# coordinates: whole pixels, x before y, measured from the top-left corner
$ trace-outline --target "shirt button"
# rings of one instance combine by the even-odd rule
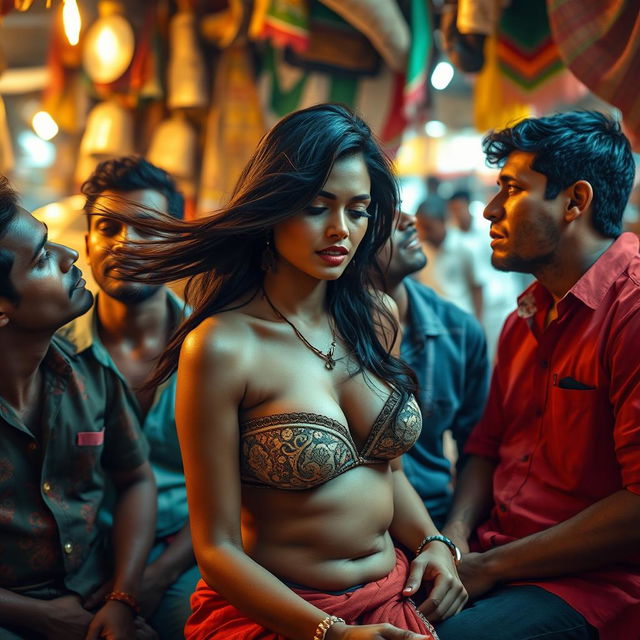
[[[66,554],[71,554],[73,550],[73,546],[70,542],[66,542],[64,545],[64,550]]]
[[[537,409],[535,412],[536,417],[541,417],[543,414],[543,410],[541,409]]]
[[[546,360],[542,360],[540,364],[541,364],[541,367],[545,369],[548,368],[548,361]]]
[[[506,505],[502,504],[501,503],[499,507],[500,511],[505,512],[507,511],[507,509]]]
[[[38,447],[37,443],[33,442],[31,442],[27,445],[27,449],[30,451],[36,451]]]
[[[530,455],[529,454],[525,454],[521,457],[521,461],[523,462],[527,462],[529,459]]]
[[[47,482],[44,482],[42,486],[43,491],[46,495],[47,494],[49,493],[51,489],[51,485]]]

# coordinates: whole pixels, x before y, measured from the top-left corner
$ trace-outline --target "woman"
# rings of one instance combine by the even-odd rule
[[[241,176],[228,206],[214,216],[192,223],[141,221],[141,231],[166,237],[161,247],[138,252],[129,249],[123,274],[152,273],[151,283],[198,275],[186,291],[195,311],[171,341],[155,381],[165,378],[179,363],[176,415],[187,484],[194,547],[203,578],[192,600],[193,614],[185,630],[187,638],[331,640],[413,639],[434,637],[432,629],[410,599],[426,589],[422,611],[436,621],[455,614],[467,600],[449,547],[427,537],[439,534],[402,471],[398,457],[416,440],[421,424],[410,371],[388,352],[397,341],[391,303],[374,294],[367,274],[390,232],[398,195],[388,161],[380,151],[365,123],[342,106],[320,105],[287,116],[265,136]],[[421,548],[411,564],[391,539],[410,549]]]

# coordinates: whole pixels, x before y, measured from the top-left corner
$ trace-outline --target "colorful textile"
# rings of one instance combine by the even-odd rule
[[[432,44],[432,33],[431,18],[427,4],[422,0],[411,0],[411,19],[410,23],[411,35],[411,42],[408,56],[404,92],[404,103],[403,112],[409,121],[425,110],[428,90],[428,71],[430,67],[430,63]]]
[[[552,37],[544,0],[514,0],[502,13],[496,34],[488,38],[485,45],[485,64],[476,84],[474,103],[475,126],[481,131],[503,127],[525,117],[553,109],[557,103],[572,103],[586,93],[586,89],[566,68]]]
[[[201,213],[206,214],[218,208],[227,202],[238,179],[265,130],[261,108],[255,84],[249,50],[245,44],[235,44],[225,49],[220,53],[215,74],[214,90],[206,126],[205,143],[203,154],[198,208]]]
[[[319,2],[312,2],[310,7],[309,26],[310,30],[308,46],[304,51],[297,51],[289,46],[285,50],[285,59],[294,66],[298,66],[309,71],[318,71],[336,75],[336,77],[352,81],[353,76],[374,75],[379,71],[381,62],[380,55],[365,36],[336,13]]]
[[[104,497],[109,471],[135,469],[146,460],[148,449],[135,416],[128,406],[124,389],[118,378],[91,358],[77,354],[71,345],[59,337],[54,337],[41,367],[43,378],[42,433],[36,438],[8,403],[0,399],[0,587],[28,595],[52,584],[60,596],[73,591],[86,598],[108,577],[105,531],[97,523],[98,511]]]
[[[342,617],[349,624],[371,624],[387,622],[400,628],[427,635],[437,640],[433,627],[416,609],[412,601],[401,594],[408,575],[409,563],[404,553],[396,549],[396,566],[386,577],[351,591],[337,595],[304,588],[292,588],[299,596],[328,614]],[[201,580],[191,600],[193,613],[185,627],[185,640],[287,640],[284,636],[268,630],[252,621]]]
[[[262,17],[259,30],[253,23],[252,35],[256,38],[269,40],[277,47],[289,46],[296,50],[303,51],[307,48],[309,39],[309,8],[307,0],[271,0]]]
[[[632,233],[623,233],[557,304],[558,319],[543,327],[553,298],[537,281],[520,296],[518,310],[508,317],[500,339],[488,403],[483,418],[467,441],[465,452],[497,461],[493,482],[493,507],[489,519],[476,530],[481,551],[540,532],[567,520],[597,502],[623,489],[640,495],[640,363],[637,356],[637,341],[640,328],[640,269],[639,239]],[[601,640],[629,639],[628,630],[640,628],[640,589],[639,556],[602,569],[537,581],[527,581],[561,597],[599,630]]]
[[[640,92],[638,88],[640,77],[640,8],[637,0],[547,0],[551,29],[560,54],[571,71],[595,94],[619,108],[623,113],[625,125],[630,135],[636,151],[640,151]]]
[[[365,35],[393,71],[401,73],[405,73],[411,37],[408,25],[395,0],[384,2],[377,0],[319,0],[325,5],[334,11],[361,33]]]
[[[564,66],[551,36],[544,0],[514,0],[511,5],[503,10],[499,25],[498,36],[498,63],[502,72],[515,84],[526,91],[531,91],[546,81],[552,75],[562,70]]]

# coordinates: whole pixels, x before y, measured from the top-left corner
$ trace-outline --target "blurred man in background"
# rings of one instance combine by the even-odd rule
[[[63,335],[74,344],[79,352],[117,375],[124,385],[130,410],[137,415],[150,446],[150,460],[158,488],[158,514],[155,541],[144,572],[140,596],[142,611],[163,640],[183,639],[183,628],[190,611],[189,599],[199,578],[192,549],[183,469],[174,417],[176,374],[158,388],[142,388],[174,330],[183,318],[184,304],[169,288],[119,279],[111,252],[123,243],[152,240],[136,228],[136,219],[163,213],[182,218],[183,200],[169,174],[140,157],[122,157],[102,162],[82,186],[88,227],[86,239],[86,256],[99,291],[92,310],[63,329]],[[100,214],[111,211],[125,214],[130,220],[129,225]]]

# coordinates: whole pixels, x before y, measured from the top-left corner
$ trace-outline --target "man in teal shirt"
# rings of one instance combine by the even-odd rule
[[[183,302],[167,288],[120,280],[110,252],[123,243],[149,240],[135,226],[135,218],[153,216],[160,212],[182,218],[183,200],[168,174],[140,157],[124,157],[101,162],[82,187],[88,224],[86,243],[87,258],[99,290],[93,309],[63,329],[64,336],[73,343],[80,354],[90,352],[95,360],[118,375],[126,388],[131,408],[137,414],[150,446],[150,459],[158,489],[158,508],[156,538],[143,577],[140,599],[142,611],[163,640],[182,639],[184,623],[190,612],[189,600],[199,576],[192,550],[184,475],[174,419],[175,374],[163,384],[151,389],[143,387],[185,310]],[[125,224],[100,214],[115,211],[130,215],[132,224]]]
[[[469,433],[482,414],[486,398],[489,370],[485,338],[481,327],[474,317],[439,296],[433,290],[409,277],[424,267],[427,260],[416,233],[415,218],[403,212],[397,214],[397,222],[391,237],[379,255],[378,264],[383,273],[377,276],[379,287],[392,297],[397,304],[402,334],[400,356],[416,374],[419,389],[417,398],[422,414],[423,426],[419,441],[402,457],[405,474],[422,499],[437,527],[443,526],[451,504],[454,480],[452,467],[444,448],[445,432],[449,431],[460,452]],[[459,457],[457,461],[460,468],[463,460]]]

